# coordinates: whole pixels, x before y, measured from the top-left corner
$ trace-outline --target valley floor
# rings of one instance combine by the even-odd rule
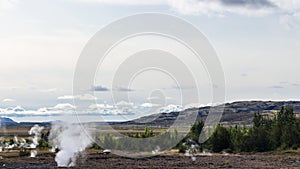
[[[300,155],[292,154],[289,153],[281,154],[264,153],[243,155],[233,154],[228,155],[214,154],[211,156],[196,156],[196,160],[194,161],[189,157],[182,155],[160,155],[155,157],[140,159],[133,159],[116,156],[111,154],[107,155],[94,152],[90,152],[78,160],[77,166],[71,168],[110,169],[118,168],[127,169],[150,169],[154,168],[159,169],[177,169],[181,168],[186,169],[213,168],[276,168],[300,168]],[[32,169],[37,168],[57,168],[54,160],[55,154],[51,153],[42,153],[35,158],[25,157],[3,157],[0,161],[0,168],[28,168]]]

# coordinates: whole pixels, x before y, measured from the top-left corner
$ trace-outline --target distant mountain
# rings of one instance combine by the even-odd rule
[[[53,122],[19,122],[21,123],[16,122],[13,120],[9,118],[5,117],[0,117],[0,128],[1,126],[14,125],[26,125],[31,126],[35,124],[44,125],[51,125],[53,123],[57,123],[60,121],[55,122],[57,121]]]
[[[225,105],[223,114],[221,120],[222,123],[226,125],[233,125],[238,124],[243,125],[243,124],[247,125],[252,124],[253,117],[255,112],[259,112],[273,116],[276,112],[280,110],[282,106],[289,106],[293,107],[295,113],[299,116],[300,114],[300,101],[238,101],[240,102],[226,103]],[[122,124],[133,125],[145,125],[164,126],[166,127],[173,124],[173,122],[178,118],[179,112],[172,112],[170,113],[163,113],[142,117],[138,119],[132,121],[122,122]],[[215,108],[217,107],[205,106],[207,107],[192,108],[182,111],[180,115],[187,113],[198,113],[198,120],[205,120],[211,108]]]
[[[280,110],[282,106],[289,106],[293,107],[294,111],[299,118],[300,116],[300,101],[238,101],[240,102],[226,103],[225,105],[223,114],[220,122],[226,125],[236,125],[234,124],[243,125],[251,125],[253,118],[255,112],[260,112],[270,116],[274,116],[276,112]],[[161,113],[142,117],[135,120],[123,122],[108,122],[109,124],[116,125],[120,125],[153,126],[167,127],[173,124],[176,119],[180,116],[187,114],[193,113],[197,113],[197,120],[205,120],[208,115],[211,108],[217,108],[210,106],[204,106],[206,107],[192,108],[188,109],[178,112],[180,111],[174,108],[175,112]],[[31,126],[35,124],[48,125],[55,123],[60,123],[60,121],[36,123],[37,122],[24,122],[18,123],[9,118],[4,117],[0,117],[0,126],[7,125],[15,125],[15,124]],[[94,124],[101,124],[104,122],[97,122]]]
[[[0,117],[0,126],[7,125],[13,125],[18,123],[9,118],[4,117]]]

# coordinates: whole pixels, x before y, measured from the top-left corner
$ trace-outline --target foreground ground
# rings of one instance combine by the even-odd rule
[[[75,168],[82,168],[93,169],[97,168],[102,169],[111,169],[115,168],[130,169],[136,168],[143,169],[148,169],[152,168],[163,169],[172,168],[170,169],[181,168],[185,169],[212,168],[295,168],[300,169],[300,156],[298,155],[287,153],[277,154],[265,153],[261,154],[233,155],[228,155],[214,154],[211,156],[197,156],[195,161],[192,161],[191,157],[187,157],[182,155],[161,155],[154,157],[142,159],[134,159],[119,157],[111,154],[109,155],[99,154],[101,153],[89,152],[84,157],[79,159]],[[23,157],[4,157],[0,159],[0,168],[28,168],[32,169],[37,168],[57,168],[54,160],[55,154],[49,153],[38,154],[37,158]]]

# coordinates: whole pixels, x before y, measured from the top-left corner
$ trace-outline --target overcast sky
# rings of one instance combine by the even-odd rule
[[[18,112],[20,114],[52,114],[64,112],[68,112],[73,108],[72,99],[90,100],[95,98],[89,95],[83,96],[72,96],[72,81],[76,62],[84,46],[93,35],[104,26],[119,18],[142,12],[156,12],[174,15],[183,18],[197,27],[208,39],[215,48],[223,67],[226,83],[226,102],[241,100],[300,100],[300,70],[299,66],[300,60],[300,0],[294,0],[161,0],[51,0],[47,1],[41,0],[0,0],[0,108],[1,114],[9,114]],[[107,116],[119,114],[134,115],[130,112],[121,112],[108,101],[110,97],[108,91],[115,90],[100,81],[95,85],[97,104],[91,105],[90,109],[97,108],[108,111],[100,112]],[[128,105],[133,106],[139,111],[145,108],[160,106],[153,104],[149,104],[149,95],[143,91],[135,90],[132,95],[137,98],[130,102],[121,102],[120,105]],[[170,92],[170,96],[164,96],[170,109],[182,109],[176,106],[179,102],[171,99],[177,94]],[[205,105],[210,101],[206,100],[199,104]],[[165,89],[165,86],[155,86],[159,88]],[[142,77],[139,81],[144,81]]]

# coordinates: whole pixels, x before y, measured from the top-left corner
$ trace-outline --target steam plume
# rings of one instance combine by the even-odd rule
[[[30,129],[28,133],[30,134],[28,135],[34,135],[33,138],[31,145],[30,143],[30,148],[33,148],[34,149],[39,145],[38,140],[38,139],[41,134],[41,131],[45,128],[42,126],[40,126],[36,124],[37,125],[35,125]],[[30,157],[35,157],[37,155],[37,151],[35,150],[31,150],[31,154]]]
[[[76,161],[78,157],[87,147],[91,145],[92,142],[88,136],[88,132],[87,134],[82,127],[83,126],[72,124],[54,124],[56,125],[52,125],[49,138],[52,143],[53,149],[59,148],[59,152],[56,154],[55,161],[56,161],[58,166],[61,167],[71,167],[76,165]]]

